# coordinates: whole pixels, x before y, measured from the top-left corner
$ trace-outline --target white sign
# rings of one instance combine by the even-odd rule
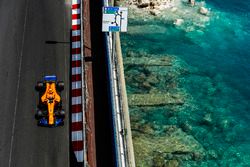
[[[103,7],[103,13],[102,30],[104,32],[117,32],[121,31],[122,32],[126,32],[127,30],[127,23],[128,9],[125,7]]]

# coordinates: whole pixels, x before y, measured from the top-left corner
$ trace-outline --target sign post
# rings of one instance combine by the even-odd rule
[[[126,32],[127,30],[127,23],[128,9],[125,7],[103,7],[103,13],[102,30],[104,32]]]

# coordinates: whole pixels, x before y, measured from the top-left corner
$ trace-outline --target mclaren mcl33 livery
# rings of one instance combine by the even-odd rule
[[[35,117],[38,121],[38,125],[41,126],[54,127],[59,126],[64,124],[65,111],[62,109],[62,105],[61,92],[64,88],[64,83],[62,82],[57,81],[57,77],[54,75],[50,75],[52,76],[45,76],[42,81],[37,82],[35,88],[39,93],[39,102],[37,106],[37,110],[35,114]]]

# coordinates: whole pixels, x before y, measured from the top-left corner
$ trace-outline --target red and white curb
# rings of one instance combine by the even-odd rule
[[[83,121],[82,100],[82,83],[81,50],[81,0],[72,0],[72,32],[71,37],[72,41],[71,46],[71,68],[72,66],[71,73],[71,107],[71,136],[72,148],[76,157],[77,162],[83,162],[84,158],[83,143]]]

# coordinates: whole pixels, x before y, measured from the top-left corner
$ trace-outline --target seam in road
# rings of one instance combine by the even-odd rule
[[[65,25],[68,25],[66,20],[67,20],[67,0],[65,0],[64,14],[64,41],[67,41],[67,38],[66,33],[68,33],[67,31],[67,27],[66,29]],[[64,63],[67,73],[66,72],[64,77],[66,81],[67,77],[68,75],[69,77],[67,62],[69,61],[67,61],[68,59],[67,58],[69,57],[65,56]],[[66,99],[65,111],[67,108],[69,112],[69,106],[67,105],[68,103],[68,97],[67,90],[66,88],[65,95],[65,101]],[[70,167],[70,154],[69,156],[70,151],[68,151],[67,158],[68,162],[67,166]],[[65,53],[69,54],[68,53],[67,51],[68,51],[66,47],[66,50],[64,46],[64,49]],[[69,140],[69,134],[68,136],[68,142]],[[68,122],[70,125],[70,120]],[[69,115],[68,113],[68,117],[69,119]],[[69,85],[68,87],[70,87]]]
[[[11,143],[10,147],[9,158],[8,167],[11,167],[12,157],[13,148],[13,144],[15,132],[16,117],[17,109],[18,100],[19,92],[20,82],[21,72],[22,62],[23,54],[24,42],[26,26],[28,13],[29,1],[30,0],[27,0],[26,5],[25,12],[25,16],[23,28],[22,39],[20,54],[20,59],[18,72],[18,76],[17,89],[15,101],[15,105],[13,117],[13,122],[11,136]]]

